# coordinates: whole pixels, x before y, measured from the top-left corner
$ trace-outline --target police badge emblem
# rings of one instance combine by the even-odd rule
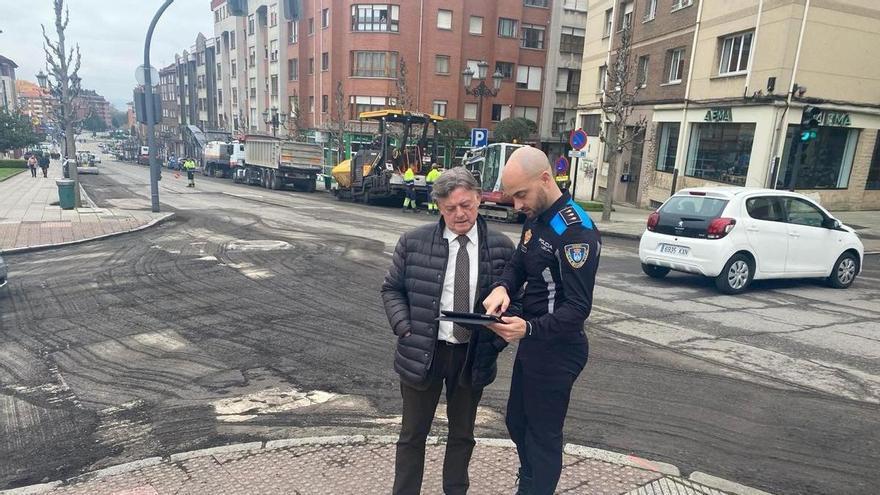
[[[580,243],[576,244],[570,244],[565,246],[564,249],[565,257],[571,266],[576,269],[581,268],[586,262],[589,256],[590,246],[588,243]]]
[[[523,253],[527,252],[527,245],[530,241],[532,237],[532,233],[531,229],[528,229],[523,235],[522,241],[520,247]]]

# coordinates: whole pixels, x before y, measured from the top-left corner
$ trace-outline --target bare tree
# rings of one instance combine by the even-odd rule
[[[403,57],[400,57],[399,62],[398,73],[396,81],[396,90],[397,88],[396,103],[397,107],[402,110],[412,110],[413,99],[409,92],[407,77],[408,69],[405,61]]]
[[[67,52],[65,41],[65,32],[69,22],[69,9],[64,7],[64,0],[54,0],[55,26],[57,37],[57,42],[53,42],[46,33],[45,25],[41,25],[44,42],[44,49],[50,80],[50,90],[54,98],[53,111],[55,120],[63,129],[65,140],[65,158],[74,157],[76,152],[75,127],[78,122],[74,109],[74,101],[81,89],[78,73],[81,65],[81,56],[78,44]],[[68,167],[70,178],[75,181],[74,187],[75,195],[75,206],[80,207],[80,198],[77,169],[75,163]]]
[[[295,141],[302,141],[304,130],[304,123],[298,96],[294,90],[291,100],[290,116],[288,122],[288,128],[292,136]]]
[[[606,88],[600,102],[607,123],[600,137],[606,146],[612,147],[614,155],[609,165],[602,217],[603,221],[610,221],[615,188],[618,178],[618,171],[621,170],[625,151],[632,148],[633,143],[644,141],[647,119],[643,116],[634,122],[630,123],[636,100],[644,81],[637,80],[631,47],[632,43],[632,28],[626,25],[620,33],[618,50],[613,54],[613,59],[606,72],[607,78]]]
[[[336,140],[337,150],[336,162],[339,163],[344,159],[344,152],[345,146],[344,135],[347,128],[347,122],[345,116],[345,95],[343,89],[343,84],[341,80],[337,82],[334,98],[335,106],[331,118],[332,131]]]

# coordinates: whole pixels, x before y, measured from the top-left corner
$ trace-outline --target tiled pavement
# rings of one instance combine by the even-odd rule
[[[63,210],[59,206],[56,179],[61,177],[61,167],[55,160],[49,170],[49,178],[38,177],[34,178],[28,173],[19,174],[0,183],[0,252],[12,252],[86,240],[98,237],[137,230],[168,217],[169,213],[153,213],[147,210],[130,210],[98,208],[89,203],[87,196],[83,194],[83,208]]]
[[[83,475],[78,478],[0,493],[46,493],[66,495],[262,494],[337,495],[390,494],[393,481],[395,448],[392,437],[331,437],[244,444],[173,455],[165,458],[152,458]],[[764,494],[741,486],[727,492],[680,476],[676,467],[627,456],[569,445],[564,460],[564,467],[557,494],[693,495]],[[517,455],[508,441],[488,440],[478,442],[470,465],[471,493],[478,495],[513,494],[516,490]],[[423,494],[442,494],[441,474],[445,446],[432,439],[427,447]]]

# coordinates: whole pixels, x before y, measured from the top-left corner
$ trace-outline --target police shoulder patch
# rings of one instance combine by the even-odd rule
[[[582,267],[586,262],[589,257],[590,247],[589,243],[577,243],[575,244],[569,244],[564,247],[564,251],[566,259],[571,266],[573,268],[577,269]]]
[[[559,211],[559,214],[566,226],[582,223],[582,219],[575,209],[571,206],[567,206]]]

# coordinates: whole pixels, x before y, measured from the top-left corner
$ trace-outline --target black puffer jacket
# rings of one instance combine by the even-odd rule
[[[438,321],[440,302],[448,256],[448,243],[443,237],[445,225],[442,219],[436,224],[429,224],[415,229],[402,235],[396,247],[392,265],[382,285],[382,296],[387,316],[393,332],[398,336],[394,366],[403,381],[415,388],[428,388],[427,377],[438,339]],[[500,276],[514,249],[513,243],[506,235],[489,229],[482,217],[478,217],[479,253],[477,288],[474,312],[483,312],[482,301],[487,296],[494,281]],[[477,388],[485,387],[495,379],[497,353],[506,346],[506,342],[484,326],[471,327],[473,332],[468,348],[467,361],[460,378],[461,382]]]

